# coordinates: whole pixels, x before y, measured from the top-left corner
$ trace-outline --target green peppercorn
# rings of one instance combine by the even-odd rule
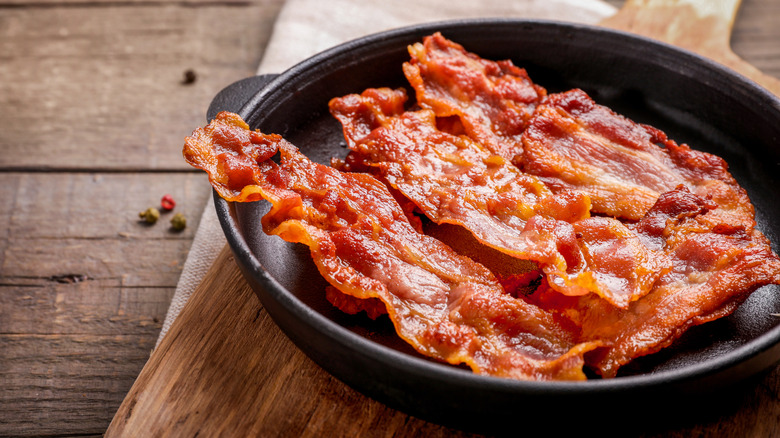
[[[186,219],[184,215],[180,213],[176,213],[170,220],[171,226],[174,230],[179,231],[184,230],[186,227]]]
[[[153,207],[151,207],[146,210],[139,213],[139,217],[147,223],[152,224],[156,223],[160,216],[159,210]]]

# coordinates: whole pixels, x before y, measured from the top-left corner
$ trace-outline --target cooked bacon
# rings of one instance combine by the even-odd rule
[[[572,189],[587,194],[593,201],[593,211],[639,222],[629,226],[645,248],[661,257],[663,268],[651,291],[625,308],[619,308],[592,297],[565,300],[547,296],[537,303],[548,309],[556,308],[582,326],[583,340],[598,340],[610,345],[588,356],[588,362],[607,378],[616,375],[618,368],[637,357],[655,352],[669,345],[690,327],[730,314],[755,289],[767,284],[780,282],[780,262],[766,238],[755,228],[754,209],[746,193],[729,173],[725,161],[719,157],[676,144],[657,129],[631,121],[596,103],[581,90],[549,95],[537,109],[523,137],[525,149],[523,170],[538,176],[555,192],[569,193]]]
[[[524,69],[515,66],[508,60],[493,62],[468,52],[460,45],[444,38],[439,32],[408,48],[412,59],[402,66],[407,79],[416,92],[417,101],[421,106],[432,109],[438,117],[457,116],[467,134],[495,154],[509,160],[519,160],[522,153],[521,135],[537,104],[546,94],[546,90],[532,82]]]
[[[577,89],[566,92],[548,95],[538,107],[523,136],[525,154],[522,167],[525,172],[538,176],[553,192],[581,191],[592,199],[592,212],[630,220],[640,220],[662,194],[682,184],[703,197],[717,195],[716,202],[723,207],[719,214],[730,214],[732,220],[751,221],[753,216],[752,206],[746,194],[729,173],[725,161],[719,157],[692,149],[686,145],[678,145],[658,129],[634,122],[593,101],[584,91]]]
[[[600,356],[591,358],[604,375],[613,376],[619,367],[636,357],[657,351],[670,344],[690,327],[728,315],[732,312],[756,289],[764,285],[780,282],[780,259],[771,249],[768,239],[757,230],[736,224],[714,223],[712,217],[718,217],[723,206],[681,187],[661,195],[650,211],[637,225],[649,235],[654,235],[657,242],[664,241],[665,252],[671,259],[671,268],[659,279],[651,293],[625,311],[610,310],[613,315],[610,322],[602,320],[606,314],[599,314],[599,306],[589,309],[583,323],[584,338],[607,340],[613,345]]]
[[[252,131],[236,114],[220,113],[207,127],[198,129],[186,139],[184,154],[189,164],[206,171],[217,192],[227,200],[240,202],[265,199],[273,205],[262,221],[265,232],[309,246],[315,263],[326,280],[341,292],[360,299],[378,298],[382,301],[399,335],[422,354],[456,364],[465,363],[478,373],[522,379],[584,379],[583,355],[600,344],[571,342],[577,337],[576,328],[562,324],[551,314],[505,293],[495,277],[483,266],[458,254],[439,241],[416,231],[384,184],[367,174],[351,174],[311,162],[294,147],[279,137]],[[269,158],[278,152],[281,156],[278,164]]]
[[[669,269],[663,273],[649,293],[623,310],[591,296],[577,298],[563,297],[556,293],[542,289],[528,297],[531,303],[566,316],[583,329],[581,341],[601,341],[606,346],[586,356],[587,363],[605,377],[614,377],[621,366],[640,356],[653,353],[671,344],[690,327],[728,315],[732,312],[756,289],[767,284],[780,282],[780,259],[772,252],[768,240],[758,231],[741,228],[717,227],[708,231],[711,213],[719,208],[715,202],[697,196],[683,186],[662,194],[646,216],[635,225],[647,246],[661,250],[670,260]]]
[[[494,249],[518,258],[538,262],[555,289],[567,295],[581,295],[592,292],[621,307],[647,293],[663,270],[663,257],[643,247],[638,235],[619,221],[608,218],[589,218],[589,202],[587,197],[573,193],[554,195],[535,177],[525,174],[507,160],[493,154],[465,136],[457,136],[438,130],[436,117],[431,110],[404,111],[405,92],[386,88],[365,90],[361,95],[350,95],[330,100],[331,113],[341,121],[348,144],[362,166],[373,166],[385,181],[415,203],[434,222],[460,225],[472,232],[477,240]]]

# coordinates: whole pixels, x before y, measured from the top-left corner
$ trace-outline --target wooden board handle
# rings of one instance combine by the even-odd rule
[[[735,54],[730,47],[730,38],[735,19],[741,0],[628,0],[616,15],[605,20],[601,24],[605,26],[638,34],[669,43],[692,51],[725,65],[751,79],[780,97],[780,80],[764,74]]]
[[[607,26],[646,36],[699,52],[717,53],[730,50],[730,37],[734,22],[741,0],[628,0],[619,12],[602,23]]]

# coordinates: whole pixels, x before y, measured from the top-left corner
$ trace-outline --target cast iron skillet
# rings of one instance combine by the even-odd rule
[[[664,418],[702,419],[697,412],[739,403],[739,383],[770,368],[780,357],[780,305],[779,288],[771,285],[759,290],[731,316],[690,330],[674,346],[625,366],[619,378],[581,382],[525,382],[474,375],[470,371],[424,359],[397,338],[389,321],[342,314],[324,300],[324,281],[316,271],[307,248],[264,235],[259,218],[268,210],[268,203],[230,204],[215,195],[216,209],[229,242],[244,273],[270,315],[297,346],[328,372],[360,391],[392,407],[427,420],[465,429],[492,432],[507,430],[523,433],[537,426],[556,431],[569,426],[603,428],[620,420],[662,423]],[[597,27],[551,22],[498,19],[448,22],[415,26],[368,36],[320,53],[279,75],[248,78],[229,87],[217,96],[208,112],[211,119],[221,108],[239,112],[252,128],[283,135],[316,162],[327,163],[332,156],[344,157],[346,151],[339,124],[328,114],[327,103],[331,98],[377,86],[408,87],[400,67],[408,59],[407,46],[436,31],[488,59],[509,59],[527,70],[532,80],[553,92],[581,87],[597,101],[637,121],[658,127],[677,141],[724,157],[756,206],[759,227],[780,249],[780,204],[775,199],[780,148],[780,100],[748,80],[701,57],[651,40]]]

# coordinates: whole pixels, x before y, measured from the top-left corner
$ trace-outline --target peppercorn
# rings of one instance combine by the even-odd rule
[[[197,76],[194,70],[190,69],[189,69],[184,72],[184,77],[181,83],[184,85],[188,85],[192,84],[196,81],[197,77]]]
[[[139,217],[147,223],[152,224],[156,223],[160,216],[160,212],[154,207],[151,207],[146,210],[139,213]]]
[[[174,200],[171,195],[166,194],[162,197],[161,202],[161,208],[166,211],[168,211],[173,210],[176,204]]]
[[[177,213],[170,219],[171,226],[174,230],[179,231],[183,231],[186,227],[186,219],[183,214],[179,213]]]

